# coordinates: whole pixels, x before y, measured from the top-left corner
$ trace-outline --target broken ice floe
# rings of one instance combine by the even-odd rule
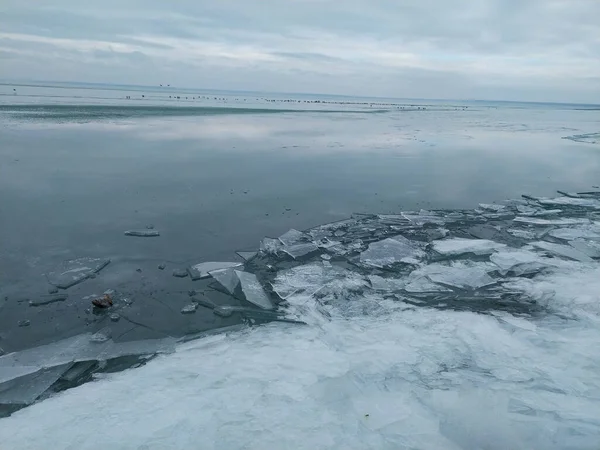
[[[48,273],[47,276],[49,283],[61,289],[67,289],[92,277],[106,267],[110,263],[110,259],[92,258],[80,258],[69,260],[62,263],[53,271]]]
[[[595,207],[600,195],[565,193],[556,199],[526,198],[499,204],[483,204],[471,211],[425,211],[390,214],[354,214],[352,218],[302,231],[291,229],[277,238],[264,238],[256,251],[236,252],[245,262],[206,262],[173,271],[174,276],[212,280],[200,294],[190,291],[190,304],[179,306],[181,314],[213,314],[234,322],[258,323],[280,321],[322,323],[338,316],[374,315],[413,308],[446,308],[503,314],[503,323],[516,327],[510,319],[515,311],[525,316],[549,304],[544,289],[535,284],[553,274],[589,266],[600,258],[600,215]],[[60,379],[71,384],[94,371],[99,362],[127,356],[150,355],[174,349],[175,339],[114,343],[109,328],[98,332],[0,357],[0,401],[27,404],[43,395]],[[94,275],[110,262],[103,259],[83,258],[66,262],[46,276],[53,285],[65,289]],[[65,300],[67,296],[53,292],[30,299],[33,307]]]

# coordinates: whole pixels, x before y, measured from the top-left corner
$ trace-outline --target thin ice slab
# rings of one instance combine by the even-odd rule
[[[523,223],[531,225],[546,226],[566,226],[571,225],[590,224],[590,220],[585,218],[573,218],[551,219],[544,219],[533,217],[529,217],[519,216],[514,218],[514,222]]]
[[[240,282],[241,289],[246,300],[260,308],[269,310],[274,309],[274,305],[269,298],[255,275],[250,273],[236,270],[235,272]]]
[[[577,207],[597,209],[600,209],[600,201],[590,198],[557,197],[559,198],[540,198],[536,200],[541,204],[548,205],[570,206]]]
[[[294,259],[297,259],[311,254],[318,251],[320,249],[312,242],[306,242],[304,243],[300,243],[288,246],[287,245],[283,246],[282,251],[290,256]]]
[[[421,210],[420,212],[408,212],[402,213],[402,217],[407,220],[416,225],[421,226],[427,224],[433,224],[442,225],[447,221],[443,218],[429,211],[425,210]]]
[[[126,236],[137,237],[159,237],[160,233],[159,232],[155,230],[144,229],[142,230],[129,230],[124,232],[125,237]]]
[[[110,263],[110,259],[94,258],[85,257],[66,261],[62,263],[53,271],[47,274],[47,278],[50,284],[62,289],[66,289],[82,282],[98,273]]]
[[[35,299],[29,301],[29,306],[42,306],[58,302],[64,301],[68,298],[68,294],[50,294],[46,295],[42,295]]]
[[[224,269],[238,267],[242,266],[243,264],[239,262],[204,262],[189,267],[188,272],[193,281],[201,279],[210,277],[210,273],[208,272]]]
[[[550,231],[548,234],[551,236],[561,240],[570,241],[580,239],[587,239],[600,240],[600,230],[597,231],[588,227],[579,227],[577,228],[562,228]]]
[[[0,404],[7,405],[28,405],[33,403],[53,385],[73,364],[68,363],[48,368],[42,368],[37,372],[21,377],[0,385]]]
[[[418,274],[426,275],[429,280],[440,285],[453,288],[466,289],[477,289],[495,284],[497,282],[488,273],[491,265],[482,263],[481,264],[457,262],[451,265],[433,264],[420,269]]]
[[[40,370],[40,366],[7,366],[3,367],[0,367],[0,391],[3,391],[2,384],[17,378],[32,374]]]
[[[374,267],[383,268],[399,263],[412,264],[418,263],[425,255],[420,245],[401,236],[398,236],[393,238],[389,238],[376,242],[370,244],[367,250],[363,251],[360,255],[360,260],[363,264]]]
[[[552,265],[550,259],[540,257],[540,255],[532,251],[520,249],[505,249],[490,256],[490,261],[494,263],[498,267],[500,274],[505,275],[510,274],[514,276],[521,276],[536,273],[543,269]]]
[[[121,342],[115,343],[109,338],[103,339],[98,342],[93,341],[94,335],[90,333],[85,333],[48,344],[12,353],[0,357],[0,372],[7,367],[52,367],[77,362],[95,360],[107,360],[121,356],[144,355],[166,352],[173,348],[176,339],[170,338]]]
[[[531,244],[535,247],[544,250],[557,256],[563,257],[565,258],[582,262],[591,262],[594,260],[592,258],[570,246],[552,243],[544,241],[539,241]]]
[[[471,253],[477,255],[486,255],[503,248],[507,245],[484,239],[481,239],[451,238],[449,239],[434,241],[432,245],[434,250],[438,253],[444,256],[456,256]]]

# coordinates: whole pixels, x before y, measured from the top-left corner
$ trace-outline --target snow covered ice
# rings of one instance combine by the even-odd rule
[[[599,220],[594,208],[560,199],[562,211],[549,217],[524,216],[517,205],[549,210],[557,204],[527,199],[471,211],[427,211],[394,215],[358,215],[349,220],[285,234],[280,238],[263,240],[260,251],[242,266],[208,271],[221,295],[231,297],[231,305],[218,304],[213,311],[218,315],[243,314],[252,323],[286,318],[307,324],[278,323],[250,326],[177,344],[171,339],[130,343],[90,342],[90,334],[0,357],[0,400],[41,401],[0,420],[0,443],[14,450],[46,448],[49,442],[59,448],[96,449],[162,448],[245,449],[285,448],[310,449],[597,449],[600,437],[600,263],[594,251]],[[165,352],[141,367],[111,374],[55,395],[43,394],[58,378],[75,378],[94,367],[73,365],[125,355],[153,354]],[[295,260],[284,250],[302,244],[320,248]],[[495,233],[493,239],[478,239],[483,224]],[[439,225],[444,224],[447,236],[440,240]]]

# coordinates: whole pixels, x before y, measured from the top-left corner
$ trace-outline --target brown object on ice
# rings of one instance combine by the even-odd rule
[[[96,307],[101,308],[107,308],[113,306],[113,301],[110,295],[105,293],[102,297],[98,298],[92,300],[92,304]]]

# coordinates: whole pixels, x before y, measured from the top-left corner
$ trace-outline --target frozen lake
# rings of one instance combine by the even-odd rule
[[[600,107],[575,105],[363,99],[79,85],[1,86],[0,91],[0,342],[0,399],[6,414],[38,399],[37,403],[0,420],[0,442],[12,449],[39,448],[49,441],[65,448],[375,448],[593,449],[600,438],[600,360],[596,350],[600,342],[600,196]],[[90,304],[108,291],[115,304],[101,312]],[[182,343],[194,334],[226,327],[227,331]],[[50,396],[55,382],[66,388],[90,379],[96,380]],[[232,267],[196,264],[228,261]],[[127,231],[154,237],[126,236]]]

